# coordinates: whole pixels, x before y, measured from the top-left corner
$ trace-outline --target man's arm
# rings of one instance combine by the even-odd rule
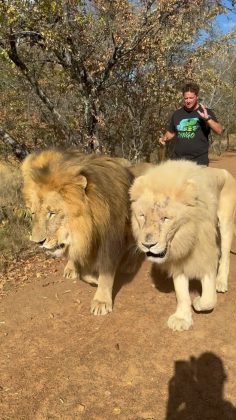
[[[221,135],[223,131],[223,129],[222,125],[218,122],[214,120],[211,117],[207,122],[208,125],[214,132],[215,133],[219,135]]]
[[[174,138],[176,133],[175,133],[168,131],[159,139],[159,143],[162,145],[165,145],[166,141],[170,141],[171,140]]]
[[[217,121],[208,113],[208,109],[202,104],[200,104],[203,111],[202,112],[198,110],[197,112],[201,117],[201,118],[205,120],[208,125],[216,134],[221,135],[223,131],[223,128],[221,124]],[[211,110],[210,113],[212,112]],[[213,115],[215,118],[214,114]]]

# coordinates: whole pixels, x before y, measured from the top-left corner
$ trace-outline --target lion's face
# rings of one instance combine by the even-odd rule
[[[52,190],[47,188],[39,187],[35,184],[33,189],[31,185],[25,188],[24,193],[26,204],[30,209],[32,214],[32,231],[31,240],[38,244],[53,256],[60,257],[65,254],[73,259],[83,263],[90,251],[92,244],[93,233],[92,232],[93,226],[91,220],[91,212],[85,192],[84,187],[78,186],[67,186],[59,191]],[[83,178],[81,182],[85,183]]]
[[[31,240],[47,250],[51,255],[59,257],[63,255],[67,250],[71,243],[71,237],[69,220],[64,203],[60,195],[56,192],[48,192],[45,197],[39,196],[35,194],[33,199],[30,204],[30,208],[32,215],[32,231]]]
[[[196,229],[190,213],[186,210],[186,206],[182,203],[162,194],[154,195],[149,192],[144,192],[137,200],[132,203],[132,223],[133,231],[139,247],[146,255],[149,260],[156,263],[163,263],[169,260],[184,257],[186,252],[190,249],[194,243],[196,236]]]

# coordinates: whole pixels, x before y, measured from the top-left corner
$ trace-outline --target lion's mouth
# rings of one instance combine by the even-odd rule
[[[65,248],[65,244],[64,243],[60,243],[62,244],[59,244],[53,248],[50,249],[50,251],[53,251],[51,252],[55,251],[59,249],[61,249]]]
[[[45,247],[47,254],[54,256],[60,256],[64,254],[66,247],[67,246],[63,243],[57,245],[56,246],[51,248],[47,248]]]
[[[148,257],[157,258],[164,258],[166,256],[168,247],[166,247],[165,250],[159,253],[154,253],[150,251],[146,252],[146,256]]]

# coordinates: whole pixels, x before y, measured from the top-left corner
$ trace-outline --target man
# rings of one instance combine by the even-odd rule
[[[216,134],[221,134],[223,130],[222,125],[218,122],[216,117],[212,110],[207,108],[198,102],[199,86],[194,83],[186,83],[182,90],[184,102],[184,106],[176,111],[172,116],[168,130],[163,137],[159,139],[159,143],[163,145],[174,138],[176,138],[176,142],[172,159],[182,159],[191,160],[203,165],[208,165],[209,163],[208,153],[209,145],[209,136],[211,128]]]

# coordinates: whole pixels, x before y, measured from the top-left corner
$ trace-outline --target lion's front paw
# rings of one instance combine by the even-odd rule
[[[228,288],[227,281],[224,279],[217,278],[216,281],[216,290],[217,292],[221,292],[224,293],[228,291]]]
[[[91,304],[91,313],[95,315],[105,315],[108,313],[112,312],[112,302],[110,301],[106,302],[102,302],[96,299],[94,299]]]
[[[200,296],[198,296],[194,298],[193,302],[193,306],[194,308],[197,312],[204,311],[212,310],[215,307],[216,301],[217,300],[213,301],[209,301],[207,302],[203,300]]]
[[[182,317],[178,316],[175,314],[174,314],[170,316],[168,320],[168,327],[174,331],[181,331],[188,330],[193,324],[192,317],[190,313],[188,316]]]
[[[77,279],[79,276],[77,272],[74,268],[68,267],[66,266],[64,270],[63,276],[66,278],[71,279]]]

